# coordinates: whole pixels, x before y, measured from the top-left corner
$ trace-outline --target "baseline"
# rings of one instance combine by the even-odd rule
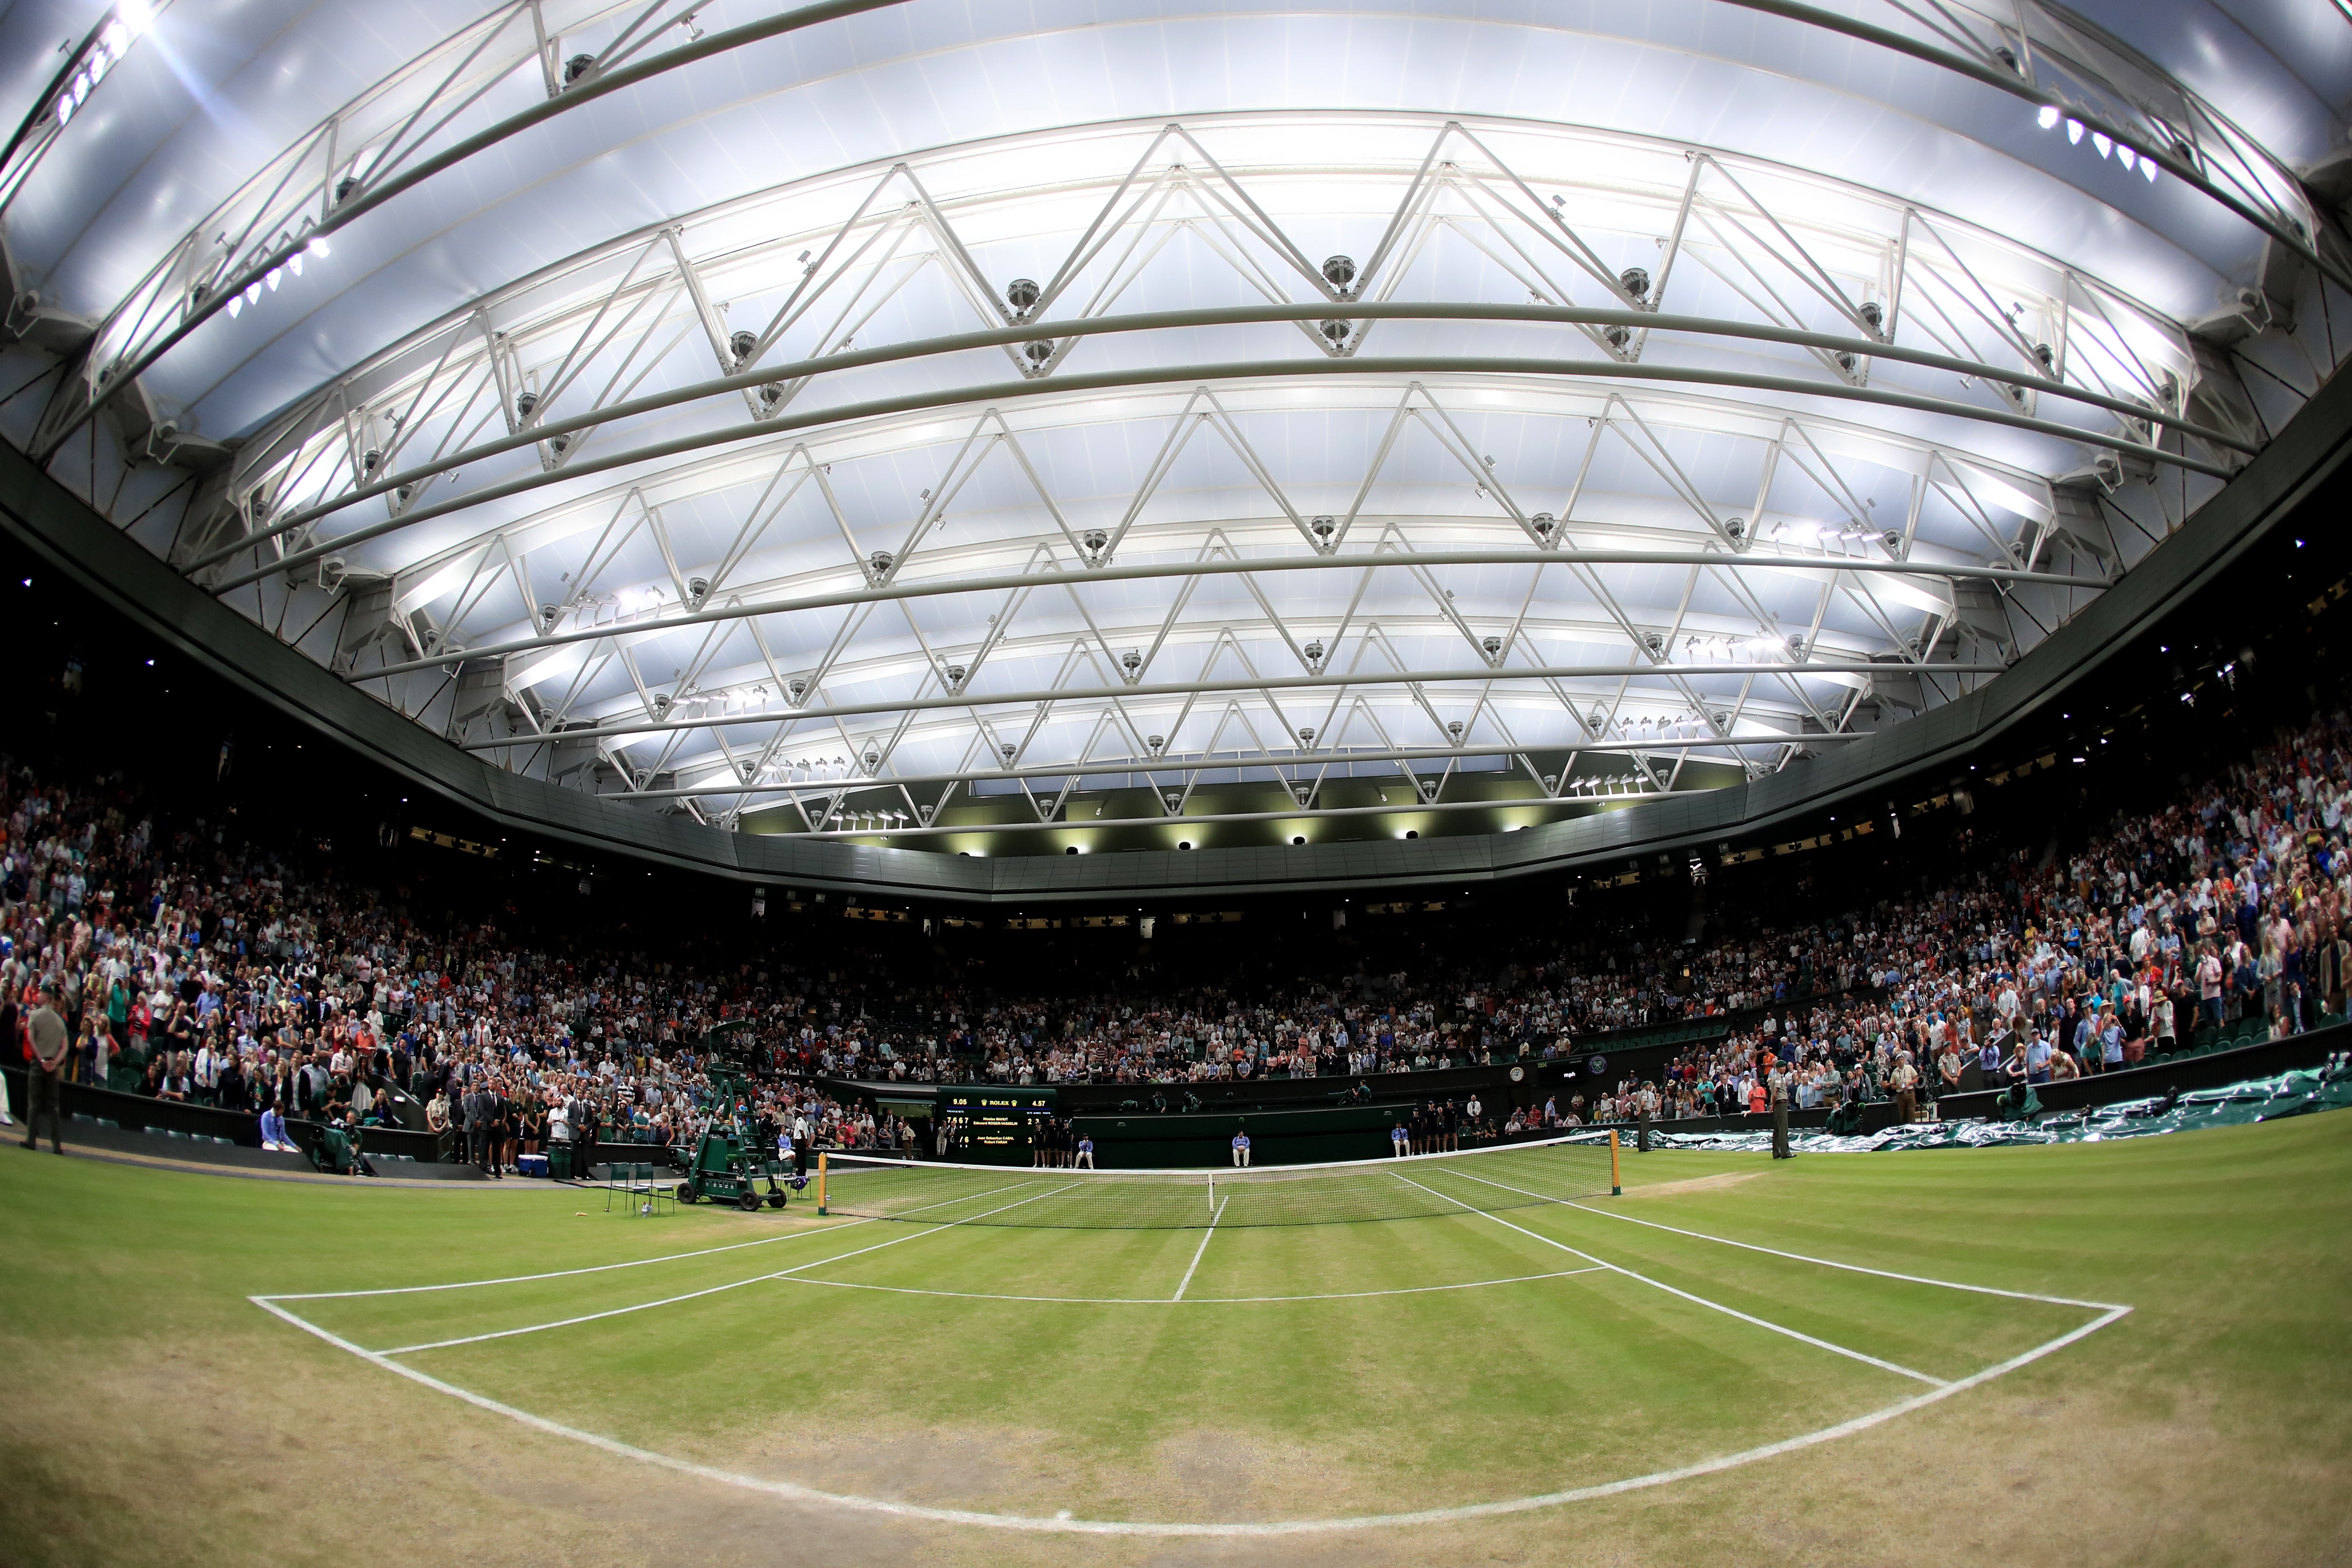
[[[1831,1426],[1679,1467],[1602,1483],[1507,1500],[1381,1514],[1270,1521],[1194,1522],[1081,1520],[1064,1513],[1048,1517],[950,1509],[841,1493],[727,1470],[641,1447],[543,1417],[467,1389],[351,1342],[263,1298],[248,1298],[272,1315],[373,1365],[530,1429],[654,1467],[796,1503],[831,1506],[910,1521],[1029,1532],[1142,1538],[1262,1538],[1362,1531],[1504,1516],[1592,1500],[1716,1474],[1855,1435],[2005,1375],[2094,1333],[2131,1310],[2122,1307],[1993,1366]]]

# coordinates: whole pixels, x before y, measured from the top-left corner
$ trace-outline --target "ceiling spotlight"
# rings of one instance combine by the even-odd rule
[[[1013,279],[1007,287],[1006,298],[1014,311],[1024,314],[1036,305],[1040,297],[1039,286],[1033,280],[1024,278]]]
[[[1306,644],[1303,649],[1306,658],[1312,664],[1320,664],[1325,656],[1326,651],[1325,645],[1318,639],[1314,639]]]
[[[2060,118],[2060,110],[2053,105],[2044,105],[2039,109],[2036,119],[2038,126],[2043,130],[2048,130],[2055,127]]]
[[[739,330],[730,335],[729,345],[737,368],[741,368],[750,363],[758,345],[758,339],[756,334],[747,330]]]
[[[1053,355],[1055,345],[1049,340],[1034,340],[1024,344],[1022,352],[1033,368],[1043,369]]]
[[[1322,277],[1332,288],[1344,293],[1356,278],[1356,266],[1351,258],[1345,255],[1334,255],[1325,259],[1321,268]]]
[[[2084,128],[2082,122],[2069,117],[2065,121],[2065,131],[2070,144],[2079,144],[2084,135]]]
[[[868,556],[868,563],[876,578],[887,577],[894,562],[894,557],[890,552],[877,550]]]
[[[1644,268],[1632,267],[1620,273],[1619,282],[1625,295],[1637,303],[1645,300],[1649,293],[1651,283],[1650,276]]]

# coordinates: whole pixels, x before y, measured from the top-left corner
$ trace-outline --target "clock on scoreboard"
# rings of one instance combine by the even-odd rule
[[[1035,1124],[1056,1114],[1058,1095],[1053,1088],[985,1088],[941,1086],[937,1091],[936,1112],[941,1125],[950,1131],[953,1142],[947,1158],[964,1163],[1024,1164],[1031,1163]]]

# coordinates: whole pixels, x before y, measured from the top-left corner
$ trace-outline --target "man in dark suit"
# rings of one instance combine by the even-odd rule
[[[471,1160],[485,1174],[488,1173],[491,1126],[493,1108],[487,1087],[478,1081],[464,1095],[462,1105]]]
[[[583,1096],[572,1117],[575,1144],[574,1176],[582,1180],[592,1180],[591,1168],[596,1157],[599,1129],[598,1108],[593,1099]]]

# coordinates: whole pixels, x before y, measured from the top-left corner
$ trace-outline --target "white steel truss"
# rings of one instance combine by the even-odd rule
[[[1357,113],[1231,115],[1028,133],[801,182],[657,222],[491,291],[327,382],[194,475],[148,464],[160,437],[107,454],[88,418],[211,313],[240,310],[346,222],[507,132],[468,115],[518,69],[541,73],[549,114],[709,53],[688,5],[519,0],[404,66],[252,179],[155,267],[52,381],[29,442],[106,513],[287,642],[463,746],[541,775],[734,820],[771,798],[824,833],[855,793],[894,788],[923,829],[956,792],[1012,784],[1048,824],[1083,777],[1143,775],[1175,816],[1206,775],[1272,769],[1310,813],[1328,769],[1374,764],[1434,800],[1425,764],[1503,755],[1546,798],[1721,782],[1947,700],[1999,672],[2188,519],[2333,369],[2334,237],[2297,182],[2250,136],[2115,41],[2031,2],[1993,12],[1895,0],[1870,22],[1772,6],[2019,92],[2054,131],[2173,174],[2275,238],[2287,257],[2221,331],[2169,317],[2108,280],[1915,203],[1714,149],[1554,125]]]

